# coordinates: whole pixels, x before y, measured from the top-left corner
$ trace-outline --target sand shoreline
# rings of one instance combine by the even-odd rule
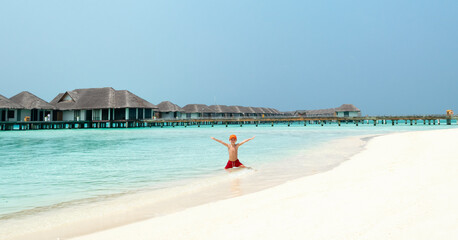
[[[100,239],[254,239],[262,238],[273,239],[281,238],[286,239],[362,239],[444,239],[458,232],[458,217],[454,213],[458,212],[458,178],[454,176],[458,170],[456,143],[458,139],[458,129],[438,130],[390,134],[371,139],[364,150],[332,170],[292,181],[275,187],[251,194],[201,205],[168,215],[139,222],[75,238],[79,240]]]

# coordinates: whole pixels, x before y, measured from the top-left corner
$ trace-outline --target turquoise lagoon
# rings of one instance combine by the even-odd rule
[[[290,125],[262,125],[258,127],[251,125],[237,126],[206,126],[122,129],[91,129],[20,131],[0,132],[0,230],[2,224],[59,210],[92,205],[101,206],[108,202],[140,194],[135,199],[143,198],[141,204],[135,204],[129,200],[133,205],[141,205],[145,207],[141,212],[148,212],[139,218],[155,217],[160,209],[154,207],[154,198],[161,198],[170,209],[176,209],[188,207],[175,200],[184,198],[176,193],[187,193],[186,199],[197,199],[196,194],[207,200],[194,201],[195,204],[235,196],[273,186],[289,180],[327,170],[339,164],[353,154],[361,150],[365,137],[395,132],[455,128],[457,126],[435,125],[374,125],[361,124],[357,126],[350,124],[310,125],[296,124]],[[223,169],[227,161],[227,151],[224,146],[210,139],[211,136],[226,141],[230,134],[236,134],[239,141],[255,136],[254,140],[243,145],[238,152],[240,161],[255,170],[244,170],[230,173]],[[125,203],[117,205],[119,210],[131,206]],[[347,144],[349,138],[358,139],[354,144]],[[224,187],[228,188],[227,193],[219,192]],[[212,192],[216,192],[214,197],[208,195]],[[140,219],[136,216],[130,220]],[[169,206],[176,203],[177,207]]]

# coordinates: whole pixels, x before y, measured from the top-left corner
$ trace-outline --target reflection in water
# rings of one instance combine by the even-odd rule
[[[240,186],[240,179],[238,178],[234,178],[236,179],[232,179],[230,184],[231,194],[234,197],[241,196],[243,193]]]

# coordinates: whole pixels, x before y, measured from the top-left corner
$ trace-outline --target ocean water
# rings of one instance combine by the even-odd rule
[[[296,124],[290,126],[278,124],[273,127],[269,125],[217,126],[120,129],[98,129],[52,130],[0,132],[0,232],[7,232],[12,239],[25,223],[32,224],[29,230],[35,228],[43,233],[43,239],[52,239],[49,234],[62,223],[62,219],[80,219],[83,223],[88,217],[107,218],[106,212],[115,213],[121,220],[98,226],[102,228],[153,216],[182,208],[212,200],[240,195],[275,185],[299,177],[321,172],[336,166],[363,147],[365,137],[395,132],[454,128],[458,126],[434,125],[374,125],[361,124],[357,126],[350,124],[329,124],[324,126]],[[239,148],[239,160],[253,169],[231,172],[227,172],[223,169],[228,159],[226,147],[210,139],[211,135],[226,142],[230,134],[237,134],[239,142],[256,135],[255,139]],[[80,233],[59,233],[68,236]],[[226,192],[221,191],[222,186],[227,186]],[[37,219],[46,221],[36,225]],[[142,216],[132,215],[136,211]],[[348,142],[352,138],[357,140]]]

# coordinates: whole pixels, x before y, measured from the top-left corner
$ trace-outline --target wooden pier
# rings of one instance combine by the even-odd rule
[[[269,125],[274,126],[277,124],[285,124],[289,126],[293,124],[314,125],[321,125],[336,124],[340,126],[343,124],[354,124],[357,126],[361,124],[370,124],[375,126],[380,125],[396,125],[400,124],[409,125],[439,125],[443,124],[450,125],[458,125],[458,117],[452,117],[444,115],[437,115],[435,116],[384,116],[350,117],[287,117],[265,118],[231,118],[217,119],[213,118],[205,119],[167,119],[145,120],[130,120],[108,121],[48,121],[22,122],[0,122],[0,130],[30,130],[53,129],[74,129],[107,128],[127,128],[150,127],[175,127],[179,126],[183,127],[194,126],[200,127],[202,125],[209,126],[222,125],[226,126],[233,125],[238,125],[241,127],[244,125]]]
[[[144,127],[151,126],[145,121],[135,121],[133,120],[125,121],[119,121],[43,121],[23,122],[25,121],[17,122],[0,122],[0,130],[31,130],[54,129],[79,129],[102,128],[121,128]]]
[[[450,125],[453,123],[458,124],[458,117],[434,116],[376,116],[372,117],[300,117],[278,118],[250,118],[228,119],[163,119],[146,121],[156,127],[175,126],[212,125],[238,125],[242,126],[245,124],[257,125],[264,124],[269,124],[273,126],[276,124],[288,124],[288,126],[294,123],[307,125],[308,124],[318,124],[322,126],[326,124],[349,124],[349,123],[357,125],[362,124],[372,124],[376,126],[378,124],[389,124],[393,125],[402,124],[419,125],[417,124],[430,125],[436,125],[445,124]]]

